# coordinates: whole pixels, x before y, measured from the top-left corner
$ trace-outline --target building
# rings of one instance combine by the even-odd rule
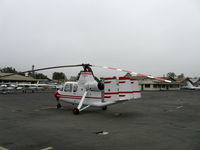
[[[0,83],[16,83],[20,82],[33,83],[31,84],[37,83],[37,80],[31,77],[28,77],[17,74],[11,75],[9,75],[13,73],[1,73],[0,71]],[[5,76],[6,77],[1,77],[1,76]]]
[[[180,90],[180,82],[179,82],[174,79],[170,77],[161,77],[161,78],[172,81],[171,83],[161,81],[145,77],[138,76],[134,76],[131,78],[136,79],[139,81],[139,85],[141,86],[141,90],[148,91],[156,91],[171,90]]]
[[[200,86],[200,78],[197,78],[191,81],[193,81],[193,84],[194,86],[197,86],[197,87]],[[191,79],[190,79],[191,80]]]
[[[190,82],[192,84],[194,83],[188,78],[177,78],[175,79],[177,83],[178,81],[180,85],[180,88],[186,88],[184,87],[188,86],[188,82]]]

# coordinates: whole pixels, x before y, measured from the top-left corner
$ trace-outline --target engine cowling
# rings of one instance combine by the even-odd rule
[[[104,84],[100,82],[92,81],[94,82],[89,82],[84,84],[84,87],[87,89],[85,90],[97,91],[105,89],[104,88]]]

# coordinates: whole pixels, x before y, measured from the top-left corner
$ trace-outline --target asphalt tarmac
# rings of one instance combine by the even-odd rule
[[[73,115],[72,110],[74,106],[66,103],[61,110],[56,109],[56,102],[51,92],[39,93],[30,93],[0,94],[0,150],[81,150],[140,150],[200,150],[200,91],[162,91],[160,92],[142,92],[142,99],[134,100],[120,104],[108,107],[108,110],[104,111],[98,108],[89,108],[85,110],[78,115]]]

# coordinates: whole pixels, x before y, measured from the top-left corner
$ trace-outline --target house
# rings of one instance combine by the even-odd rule
[[[17,74],[11,75],[9,75],[13,73],[4,73],[0,72],[0,83],[15,83],[20,82],[33,83],[31,84],[37,83],[37,80],[31,77],[28,77]],[[1,76],[5,76],[6,77],[1,77]]]
[[[190,78],[177,78],[175,79],[177,83],[178,82],[180,86],[180,88],[186,88],[184,87],[188,86],[188,82],[190,82],[193,86],[193,83]]]
[[[161,81],[145,77],[138,76],[134,76],[131,78],[136,79],[139,81],[139,85],[141,86],[141,90],[148,91],[155,91],[170,90],[180,90],[180,83],[178,82],[174,79],[170,77],[161,77],[161,78],[172,81],[171,83]]]
[[[193,80],[193,85],[198,87],[199,85],[200,87],[200,78],[197,78],[194,82]]]

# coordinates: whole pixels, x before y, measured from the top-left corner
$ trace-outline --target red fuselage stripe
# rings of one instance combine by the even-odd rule
[[[79,96],[67,95],[60,95],[61,98],[66,98],[77,99],[81,99],[83,97]],[[101,99],[101,97],[87,97],[85,98],[92,99]]]
[[[136,93],[140,93],[142,91],[121,91],[117,92],[114,92],[104,93],[105,95],[109,95],[122,94],[129,94]]]
[[[111,95],[126,94],[139,93],[142,91],[121,91],[119,92],[114,92],[104,93],[105,97],[104,95],[104,98],[110,98],[112,97],[107,95]],[[81,96],[67,95],[63,95],[59,94],[57,95],[59,98],[63,98],[76,99],[80,99],[83,97]],[[85,97],[88,99],[101,99],[101,97]],[[120,97],[122,96],[120,95],[119,95]]]
[[[111,92],[107,93],[104,93],[104,95],[112,95],[119,94],[119,92]]]
[[[104,80],[117,80],[115,78],[111,78],[107,77],[109,78],[104,78]]]
[[[108,84],[112,82],[110,81],[105,81],[104,84]]]
[[[111,96],[104,96],[104,98],[111,98]]]
[[[119,95],[119,97],[125,97],[127,95]]]
[[[119,81],[119,84],[123,83],[127,83],[124,81]]]
[[[136,93],[140,93],[142,91],[121,91],[118,93],[123,94],[127,94]]]

